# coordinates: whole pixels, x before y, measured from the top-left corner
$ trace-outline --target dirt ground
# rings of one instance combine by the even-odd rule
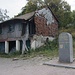
[[[71,69],[58,67],[54,67],[45,65],[42,64],[45,62],[50,61],[50,59],[43,57],[36,57],[28,59],[25,60],[21,58],[18,60],[14,60],[11,58],[0,58],[0,75],[75,75],[75,69]]]

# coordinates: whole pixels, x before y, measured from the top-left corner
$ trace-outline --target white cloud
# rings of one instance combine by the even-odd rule
[[[67,3],[71,6],[71,10],[75,10],[75,0],[64,0],[68,2]]]
[[[5,9],[9,10],[8,11],[8,15],[11,17],[14,17],[12,16],[19,14],[17,13],[21,12],[21,8],[26,5],[26,0],[0,0],[0,8]],[[75,10],[75,0],[64,0],[66,1],[70,4],[68,5],[71,5],[71,10]]]
[[[22,7],[26,5],[26,0],[0,0],[0,8],[5,9],[9,10],[8,11],[8,15],[11,17],[13,17],[13,16],[18,14],[21,10]]]

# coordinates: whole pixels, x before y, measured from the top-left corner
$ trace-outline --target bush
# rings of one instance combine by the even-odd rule
[[[26,58],[27,56],[27,58],[34,57],[38,55],[40,56],[41,55],[51,57],[49,56],[55,57],[53,56],[58,56],[58,39],[57,38],[52,41],[48,41],[50,42],[46,43],[42,46],[34,50],[30,50],[30,51],[24,53],[26,54],[22,55]],[[13,57],[20,57],[21,53],[20,51],[16,51],[8,54],[0,54],[1,57],[8,57],[12,58]]]
[[[7,54],[11,57],[15,57],[20,55],[22,53],[20,51],[17,51]]]
[[[58,54],[58,39],[54,39],[56,40],[50,41],[42,46],[36,49],[34,50],[36,51],[31,50],[30,54],[34,54],[35,55],[33,56],[38,55],[51,56],[57,56]]]

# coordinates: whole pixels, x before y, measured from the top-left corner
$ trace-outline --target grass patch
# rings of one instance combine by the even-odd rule
[[[50,41],[42,46],[34,50],[30,50],[29,52],[25,52],[25,54],[23,55],[21,55],[21,52],[15,52],[7,54],[0,53],[0,57],[9,58],[15,58],[16,57],[21,58],[19,57],[23,58],[23,57],[27,59],[27,58],[31,58],[37,56],[41,56],[50,57],[54,57],[58,56],[58,40],[56,38],[54,41]]]
[[[34,50],[30,50],[30,52],[28,52],[22,56],[27,57],[32,57],[30,58],[38,56],[51,57],[51,58],[54,57],[58,57],[58,42],[57,41],[59,40],[55,39],[54,41],[50,41],[46,44]]]
[[[0,53],[0,57],[7,58],[12,58],[19,57],[21,53],[17,51],[15,52],[7,54],[5,53]]]
[[[4,53],[0,53],[0,57],[7,58],[9,58],[9,55]]]

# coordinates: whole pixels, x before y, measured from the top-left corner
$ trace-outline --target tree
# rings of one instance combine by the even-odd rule
[[[72,23],[75,28],[75,10],[73,10],[71,14],[72,18]]]
[[[47,8],[47,6],[51,8],[53,12],[59,21],[59,27],[66,27],[69,23],[70,25],[71,19],[71,13],[70,6],[66,1],[60,0],[26,0],[28,1],[26,5],[27,6],[25,6],[22,8],[22,12],[18,15],[22,15],[26,13],[32,12],[38,9],[40,9],[46,6]]]
[[[2,22],[9,19],[9,16],[7,14],[7,10],[5,9],[6,10],[0,9],[0,22]]]
[[[29,1],[25,7],[26,11],[25,9],[25,13],[28,13],[36,10],[37,8],[37,4],[32,2],[33,1]],[[24,11],[24,10],[23,9],[23,11]]]
[[[71,13],[70,6],[66,1],[58,0],[44,0],[46,4],[47,5],[51,8],[53,12],[56,16],[59,21],[60,28],[61,27],[66,27],[68,23],[69,24],[71,21]]]
[[[31,12],[35,11],[36,10],[41,8],[44,4],[45,3],[41,0],[26,0],[28,1],[26,5],[22,8],[22,12],[18,14],[18,16],[21,15]]]

